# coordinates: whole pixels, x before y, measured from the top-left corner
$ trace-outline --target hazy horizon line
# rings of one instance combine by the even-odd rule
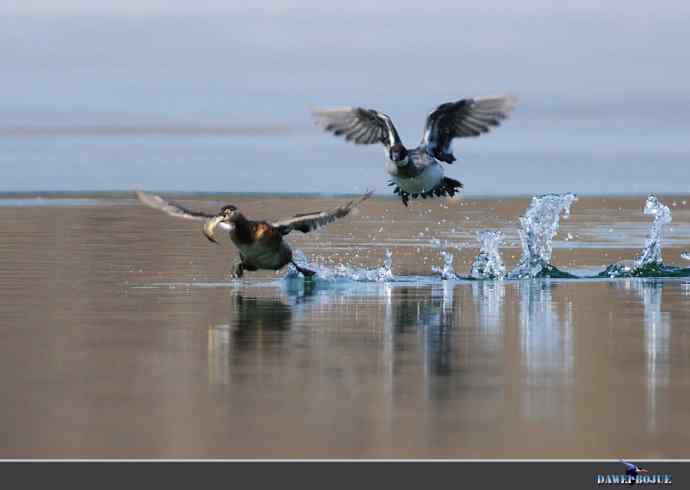
[[[87,125],[64,125],[38,126],[21,125],[0,127],[0,136],[98,136],[155,135],[169,136],[190,135],[194,136],[273,135],[294,132],[297,128],[282,124],[251,125],[245,126],[219,125],[196,125],[172,124],[168,125],[154,124],[150,125],[112,124],[91,124]]]

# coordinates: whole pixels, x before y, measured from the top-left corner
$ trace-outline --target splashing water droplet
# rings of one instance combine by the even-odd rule
[[[443,244],[440,240],[436,239],[431,242],[433,246],[441,249],[440,254],[443,260],[443,266],[441,267],[432,266],[432,271],[439,274],[443,280],[449,280],[457,278],[457,275],[454,270],[453,266],[454,256],[451,252],[447,250],[448,246],[448,242],[446,240]]]
[[[577,199],[576,194],[569,193],[565,194],[549,194],[533,197],[530,206],[520,220],[520,235],[522,247],[522,256],[518,264],[508,277],[516,279],[537,277],[554,268],[550,263],[552,253],[553,239],[558,231],[561,215],[567,219],[570,214],[570,208]]]
[[[492,231],[488,230],[478,233],[478,239],[480,243],[480,251],[472,264],[470,274],[473,278],[480,279],[502,279],[505,274],[505,268],[499,250],[503,237],[501,231]]]
[[[645,204],[644,215],[654,216],[650,226],[645,245],[640,254],[634,261],[627,260],[609,265],[599,276],[612,278],[625,277],[656,277],[660,275],[676,273],[678,268],[664,266],[661,251],[661,238],[664,225],[672,221],[671,212],[669,208],[659,201],[655,195],[649,195]]]
[[[378,269],[377,274],[377,279],[380,281],[390,281],[394,279],[394,276],[392,270],[392,251],[386,248],[384,258],[384,262],[383,266]]]
[[[441,250],[440,254],[443,259],[443,266],[441,267],[432,266],[432,271],[440,274],[441,278],[445,280],[455,279],[457,276],[455,272],[453,267],[454,255],[447,250]]]
[[[379,268],[369,269],[361,267],[357,267],[347,264],[338,264],[332,267],[328,267],[324,265],[315,263],[308,263],[305,254],[300,250],[295,250],[293,254],[293,260],[301,266],[314,271],[318,280],[333,281],[340,279],[347,279],[355,281],[370,282],[383,282],[395,280],[392,270],[392,252],[386,248],[383,265]],[[287,273],[284,277],[285,280],[293,280],[302,276],[293,265],[289,263]]]
[[[671,222],[672,220],[670,209],[659,201],[655,195],[649,195],[644,208],[644,214],[653,216],[653,220],[645,244],[645,246],[635,263],[638,268],[656,264],[660,265],[663,263],[661,251],[661,238],[663,226]]]

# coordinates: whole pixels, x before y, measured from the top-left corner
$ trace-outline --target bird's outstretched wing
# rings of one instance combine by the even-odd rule
[[[439,106],[427,116],[423,137],[420,146],[424,146],[437,159],[451,164],[455,159],[450,148],[452,140],[457,137],[475,137],[487,132],[509,116],[517,101],[517,97],[510,95],[497,96],[463,99],[456,102],[445,103]]]
[[[136,191],[137,199],[143,204],[154,209],[161,211],[171,216],[182,218],[198,220],[205,220],[213,217],[216,215],[204,212],[191,210],[171,201],[166,201],[160,196],[140,191]]]
[[[629,471],[633,471],[637,470],[637,465],[633,464],[621,459],[620,462],[621,463],[626,466],[626,470]]]
[[[351,141],[357,144],[370,144],[381,143],[388,149],[395,144],[401,144],[400,138],[389,116],[383,113],[374,110],[358,107],[344,107],[332,109],[317,109],[312,111],[316,124],[326,130],[331,132],[337,136],[344,136],[347,141]]]
[[[357,206],[372,195],[374,191],[369,191],[358,199],[349,202],[336,208],[326,211],[299,214],[289,218],[272,223],[284,236],[294,230],[296,230],[307,233],[321,227],[333,222],[337,219],[346,216]]]

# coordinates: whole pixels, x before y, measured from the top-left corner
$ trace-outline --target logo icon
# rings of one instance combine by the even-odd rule
[[[625,466],[625,473],[605,474],[597,474],[595,480],[597,485],[672,485],[672,474],[652,474],[646,469],[638,465],[621,459],[618,461]]]
[[[626,461],[621,459],[620,461],[626,468],[626,475],[631,477],[630,480],[630,484],[632,485],[636,483],[638,475],[650,473],[645,469],[637,465]]]

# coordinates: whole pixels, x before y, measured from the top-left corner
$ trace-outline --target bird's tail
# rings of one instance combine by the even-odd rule
[[[459,190],[463,188],[463,184],[461,182],[451,178],[444,177],[442,183],[437,188],[437,195],[442,195],[446,194],[452,198]]]
[[[429,198],[447,196],[452,197],[463,188],[463,184],[455,179],[444,177],[440,183],[435,187],[428,191],[420,193],[409,193],[401,188],[392,181],[388,185],[394,186],[394,193],[400,195],[401,198],[404,205],[407,206],[410,199],[416,199],[420,197],[424,199]]]

